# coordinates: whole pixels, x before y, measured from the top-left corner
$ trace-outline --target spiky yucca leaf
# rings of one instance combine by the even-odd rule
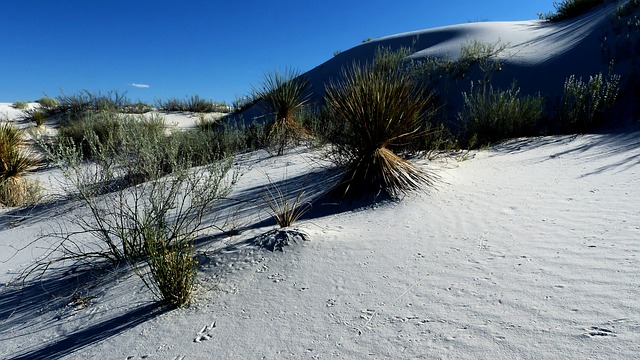
[[[32,152],[23,149],[24,142],[22,131],[9,123],[3,123],[0,127],[0,202],[10,206],[14,206],[22,204],[26,196],[27,187],[22,179],[22,175],[33,168],[37,164],[37,160]]]
[[[393,197],[417,188],[422,184],[431,184],[431,177],[417,167],[394,154],[393,149],[400,149],[424,133],[421,127],[425,117],[431,113],[432,94],[412,79],[411,75],[400,67],[380,69],[373,65],[364,65],[354,64],[349,68],[343,69],[341,81],[330,81],[326,89],[326,101],[336,115],[347,126],[350,136],[339,136],[340,143],[335,144],[347,159],[349,164],[344,178],[336,190],[346,194],[361,195],[365,193],[382,191]]]
[[[263,105],[267,111],[273,114],[275,118],[269,126],[268,135],[269,141],[276,144],[278,148],[277,154],[282,155],[287,144],[292,140],[305,134],[306,132],[302,126],[295,121],[295,114],[307,105],[309,84],[308,80],[299,74],[298,70],[288,69],[281,73],[277,72],[272,72],[265,74],[265,78],[261,87],[254,90],[256,96],[264,100]]]

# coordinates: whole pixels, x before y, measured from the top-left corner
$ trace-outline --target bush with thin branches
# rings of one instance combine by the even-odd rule
[[[492,85],[482,84],[475,86],[472,82],[470,91],[462,94],[464,102],[459,118],[466,132],[467,142],[470,147],[477,145],[483,145],[508,138],[538,135],[539,127],[545,115],[544,101],[541,95],[529,96],[521,96],[520,89],[513,86],[506,90],[494,89]]]
[[[335,190],[338,194],[359,196],[364,194],[382,192],[394,197],[432,182],[431,176],[394,153],[424,134],[423,124],[432,111],[432,94],[414,80],[410,73],[401,67],[390,68],[384,67],[376,69],[375,63],[366,65],[354,64],[348,68],[343,69],[340,80],[331,80],[326,88],[326,102],[338,123],[344,125],[334,134],[332,142],[337,153],[347,164],[347,170],[342,180]]]
[[[215,221],[215,215],[209,212],[214,203],[226,196],[235,178],[227,174],[232,164],[230,160],[213,157],[198,160],[206,165],[193,168],[193,158],[180,147],[180,138],[157,133],[153,137],[136,121],[122,121],[106,139],[101,139],[90,129],[86,131],[85,140],[93,153],[92,162],[85,161],[81,148],[60,142],[46,147],[50,158],[64,173],[70,195],[81,200],[87,210],[82,216],[73,217],[72,221],[81,231],[52,234],[61,240],[53,252],[63,255],[55,260],[85,262],[94,259],[107,259],[115,264],[125,263],[131,265],[154,293],[171,306],[183,306],[188,300],[192,290],[195,261],[192,244],[195,238],[205,229],[219,226]]]
[[[598,123],[600,117],[605,111],[613,106],[618,96],[620,80],[620,75],[612,74],[605,76],[601,73],[589,77],[589,81],[584,81],[581,77],[577,78],[573,75],[566,79],[562,99],[559,118],[560,118],[560,127],[565,131],[583,131],[588,130]]]
[[[256,96],[262,100],[261,103],[273,118],[268,125],[268,141],[276,147],[276,152],[278,156],[283,155],[286,147],[293,141],[307,134],[307,130],[296,121],[296,117],[299,111],[307,105],[309,94],[308,95],[309,84],[308,80],[304,77],[300,75],[299,71],[291,69],[285,69],[283,73],[277,72],[271,72],[266,74],[261,87],[254,90]]]

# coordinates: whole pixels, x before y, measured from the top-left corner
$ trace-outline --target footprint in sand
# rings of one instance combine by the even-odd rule
[[[210,332],[215,328],[216,328],[216,323],[215,321],[209,325],[205,325],[198,333],[194,340],[194,342],[199,343],[202,341],[209,340],[213,337],[212,336]]]
[[[608,329],[594,326],[585,329],[586,331],[585,335],[591,337],[607,337],[611,336],[615,337],[617,335],[613,331]]]

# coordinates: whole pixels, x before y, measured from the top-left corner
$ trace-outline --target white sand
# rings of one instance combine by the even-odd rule
[[[231,195],[253,201],[230,213],[236,222],[249,228],[237,236],[220,238],[214,234],[200,241],[198,287],[194,303],[186,309],[163,311],[138,278],[123,270],[102,272],[102,279],[80,280],[71,272],[51,272],[45,281],[22,288],[5,285],[45,251],[50,238],[31,243],[39,234],[52,232],[82,209],[73,203],[61,203],[28,211],[4,209],[0,215],[0,358],[31,359],[73,358],[120,359],[226,359],[337,358],[570,359],[638,358],[640,343],[640,131],[630,129],[619,133],[518,139],[463,157],[444,158],[420,164],[440,177],[434,189],[411,194],[401,201],[359,210],[336,211],[328,204],[315,204],[312,214],[297,225],[309,235],[310,241],[293,244],[282,253],[263,250],[254,245],[254,238],[272,229],[262,199],[268,175],[277,182],[287,173],[285,187],[306,186],[309,192],[326,190],[329,175],[319,151],[302,150],[275,159],[261,152],[237,159],[243,175]],[[483,23],[472,26],[479,32],[501,25]],[[73,291],[89,300],[86,306],[72,300]],[[52,174],[35,174],[42,179]]]

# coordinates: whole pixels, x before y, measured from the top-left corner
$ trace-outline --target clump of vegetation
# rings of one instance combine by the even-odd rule
[[[604,3],[606,0],[563,0],[560,2],[554,2],[554,6],[556,9],[555,13],[551,12],[546,14],[539,13],[538,15],[540,19],[555,22],[574,18],[585,13],[594,8]]]
[[[36,110],[31,113],[31,120],[35,123],[36,127],[41,127],[44,123],[46,121],[47,117],[46,113],[44,111]]]
[[[422,126],[432,110],[432,94],[414,80],[410,74],[401,67],[376,67],[375,59],[373,64],[363,66],[356,64],[343,70],[341,80],[331,80],[326,89],[326,101],[338,124],[342,125],[334,135],[332,140],[339,157],[343,158],[347,165],[346,174],[335,190],[340,194],[357,196],[380,192],[395,197],[410,190],[419,188],[423,184],[431,184],[431,177],[411,163],[398,156],[393,150],[401,151],[405,146],[424,134]]]
[[[202,166],[194,168],[193,159],[182,146],[181,138],[165,135],[164,131],[153,130],[157,124],[145,124],[133,118],[124,118],[119,121],[110,135],[101,140],[92,128],[87,129],[84,138],[88,148],[92,149],[92,161],[87,163],[80,147],[61,141],[46,147],[50,160],[63,171],[71,195],[80,199],[88,210],[82,215],[71,220],[84,231],[58,235],[62,242],[56,247],[63,255],[55,260],[90,261],[94,259],[106,259],[115,264],[125,263],[132,266],[154,293],[171,306],[182,306],[188,301],[192,288],[196,262],[193,251],[193,241],[202,230],[215,226],[215,214],[210,213],[211,206],[228,194],[235,178],[226,176],[232,164],[231,160],[217,158],[208,152],[200,153]],[[83,233],[81,240],[75,237]],[[93,240],[86,240],[88,234]]]
[[[38,162],[37,158],[34,153],[26,148],[22,130],[7,122],[5,122],[0,125],[0,203],[9,206],[19,206],[34,203],[37,199],[39,192],[39,187],[37,183],[28,180],[24,178],[25,174],[36,166]]]
[[[508,138],[534,135],[538,135],[540,125],[545,115],[545,105],[542,96],[521,96],[520,89],[513,86],[507,90],[494,89],[492,85],[480,84],[476,87],[472,82],[470,92],[463,92],[464,105],[459,117],[466,131],[469,146],[482,145]]]
[[[291,226],[303,215],[311,209],[311,203],[304,200],[305,191],[303,190],[298,191],[294,199],[290,199],[286,189],[284,191],[267,176],[269,183],[267,190],[266,200],[272,217],[280,228],[286,228]]]
[[[51,109],[55,107],[59,103],[54,99],[46,96],[42,98],[37,100],[36,99],[36,103],[40,104],[41,107],[45,109]]]
[[[566,79],[564,86],[564,90],[559,115],[560,127],[566,131],[584,131],[590,129],[600,121],[600,116],[607,110],[613,106],[618,96],[620,80],[620,75],[610,74],[605,77],[601,72],[594,76],[590,76],[588,81],[584,81],[581,77],[577,78],[573,75]]]
[[[261,99],[254,94],[249,95],[245,96],[238,97],[232,102],[231,109],[234,114],[239,114],[253,106],[258,103]]]
[[[12,104],[12,106],[13,108],[21,110],[26,109],[28,108],[29,104],[28,102],[17,101]]]
[[[285,69],[283,73],[275,72],[267,73],[261,87],[255,90],[256,96],[262,100],[261,103],[274,119],[269,122],[268,129],[267,140],[276,147],[276,152],[278,156],[283,155],[286,147],[293,141],[302,137],[309,133],[295,120],[298,113],[307,105],[309,84],[308,80],[300,75],[299,71],[291,69]]]
[[[163,240],[162,233],[157,237],[152,234],[146,238],[148,242],[147,246],[148,258],[147,262],[149,267],[150,278],[143,275],[142,278],[146,285],[156,296],[164,301],[168,305],[172,307],[182,307],[190,302],[192,295],[192,291],[197,273],[196,269],[197,263],[195,256],[194,247],[192,243],[179,242],[170,246]],[[152,228],[150,231],[157,230]]]
[[[162,110],[170,112],[184,112],[207,113],[219,112],[224,113],[230,112],[231,108],[223,102],[215,102],[211,100],[207,100],[199,97],[197,94],[184,99],[170,98],[166,100],[157,100],[157,107]]]

